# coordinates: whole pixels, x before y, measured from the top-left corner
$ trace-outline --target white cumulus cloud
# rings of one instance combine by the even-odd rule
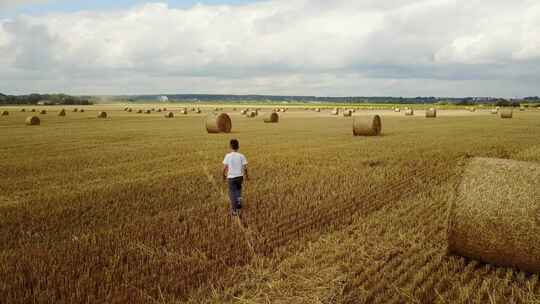
[[[85,11],[70,13],[53,13],[37,16],[19,16],[0,22],[0,65],[0,92],[63,91],[70,93],[141,93],[178,92],[288,94],[317,95],[498,95],[511,96],[535,94],[540,68],[540,4],[530,0],[422,0],[374,1],[275,0],[243,5],[197,5],[188,9],[173,8],[164,3],[151,3],[115,11]]]

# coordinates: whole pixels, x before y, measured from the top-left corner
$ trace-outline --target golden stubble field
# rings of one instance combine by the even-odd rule
[[[229,107],[224,110],[232,115],[232,134],[207,134],[204,125],[205,114],[190,113],[166,120],[163,113],[142,114],[126,113],[121,105],[85,106],[85,113],[73,113],[68,106],[66,117],[57,117],[58,107],[48,107],[40,126],[25,126],[24,119],[31,114],[12,106],[9,116],[0,116],[0,303],[177,303],[181,302],[244,303],[512,303],[539,303],[540,297],[539,276],[446,255],[446,209],[455,192],[464,163],[472,156],[493,157],[540,162],[540,111],[514,112],[514,119],[503,120],[487,111],[441,110],[437,119],[425,119],[421,110],[412,117],[386,110],[362,111],[353,114],[382,113],[383,135],[379,137],[352,137],[352,118],[295,109],[280,114],[279,124],[264,124],[261,117],[247,119]],[[245,187],[245,229],[229,218],[225,186],[220,177],[221,163],[231,137],[238,138],[250,164],[252,178]],[[108,111],[108,119],[95,118],[100,110]],[[177,113],[180,106],[168,105],[167,109]],[[132,106],[133,110],[161,105]]]

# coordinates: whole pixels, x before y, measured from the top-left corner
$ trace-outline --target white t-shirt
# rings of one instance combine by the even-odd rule
[[[244,175],[244,166],[248,164],[246,157],[242,154],[237,152],[231,152],[226,155],[224,159],[223,164],[228,166],[228,178],[232,178],[239,177]]]

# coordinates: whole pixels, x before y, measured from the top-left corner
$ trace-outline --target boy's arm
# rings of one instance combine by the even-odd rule
[[[224,165],[223,169],[223,173],[222,174],[223,180],[226,180],[227,179],[228,171],[228,165]]]

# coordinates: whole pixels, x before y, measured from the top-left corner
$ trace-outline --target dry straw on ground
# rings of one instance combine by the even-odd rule
[[[435,108],[431,108],[427,110],[426,109],[425,116],[427,118],[436,118],[437,116],[437,110]]]
[[[40,121],[39,117],[35,116],[30,116],[28,117],[27,117],[25,122],[26,122],[27,125],[40,125]]]
[[[271,113],[266,114],[263,120],[266,123],[278,123],[279,121],[279,114],[275,112],[271,112]]]
[[[500,111],[500,118],[505,119],[509,119],[513,117],[513,110],[511,109],[504,109]]]
[[[474,158],[467,166],[455,201],[451,203],[448,224],[448,249],[450,253],[468,257],[497,265],[514,267],[531,272],[540,272],[540,189],[537,184],[540,179],[540,164],[499,159],[481,158]]]
[[[353,125],[353,136],[376,136],[380,135],[382,128],[382,124],[381,119],[379,115],[371,115],[367,116],[358,116],[354,118]]]
[[[107,113],[103,111],[99,113],[97,117],[100,118],[107,118]]]
[[[232,122],[228,114],[224,113],[216,114],[218,113],[210,113],[206,118],[206,129],[208,133],[230,133],[232,128]]]

